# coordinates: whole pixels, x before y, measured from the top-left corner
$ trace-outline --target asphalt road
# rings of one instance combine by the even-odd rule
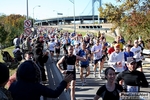
[[[93,100],[93,98],[95,95],[99,87],[100,87],[106,83],[106,80],[102,78],[102,79],[97,78],[99,77],[94,78],[93,75],[93,69],[92,67],[94,66],[90,65],[91,74],[88,76],[86,80],[87,80],[85,85],[83,86],[82,86],[79,74],[79,72],[77,72],[76,76],[77,74],[77,77],[75,90],[75,94],[76,100]],[[143,65],[144,73],[150,85],[150,64],[147,64],[150,62],[146,60],[147,61],[144,61],[142,62],[146,64]],[[150,87],[146,88],[140,88],[141,92],[149,92],[150,94]],[[106,62],[104,66],[104,70],[108,67],[108,63]],[[98,70],[97,72],[97,77],[98,75]],[[104,77],[104,74],[101,75]],[[102,98],[98,99],[101,100],[101,99]],[[148,99],[150,100],[150,98]]]

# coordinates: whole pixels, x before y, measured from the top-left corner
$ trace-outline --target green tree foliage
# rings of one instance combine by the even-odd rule
[[[8,43],[8,45],[12,44],[12,41],[16,35],[18,35],[22,34],[24,29],[23,25],[25,18],[25,16],[18,15],[12,14],[8,16],[4,15],[1,15],[0,18],[0,43],[3,44],[7,45]]]
[[[106,18],[108,22],[112,23],[115,25],[112,27],[112,31],[114,31],[118,26],[122,32],[121,31],[121,35],[125,36],[126,39],[138,38],[140,35],[145,41],[146,42],[150,41],[150,9],[150,0],[119,0],[120,4],[118,5],[114,5],[110,3],[109,4],[105,4],[105,7],[103,7],[99,8],[100,16],[101,17]]]

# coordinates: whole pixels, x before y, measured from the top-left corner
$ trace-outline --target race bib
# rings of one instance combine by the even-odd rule
[[[127,84],[127,92],[138,92],[139,88],[138,86],[128,86]]]
[[[67,71],[73,71],[74,69],[74,65],[67,65]]]

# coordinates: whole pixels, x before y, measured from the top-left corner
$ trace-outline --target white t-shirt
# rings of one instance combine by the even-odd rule
[[[132,57],[136,58],[137,61],[139,61],[141,57],[141,53],[142,51],[140,46],[137,47],[137,48],[133,46],[130,50],[131,51],[134,53],[134,56]]]
[[[55,42],[48,42],[48,44],[49,50],[54,51],[55,49],[54,50],[55,44]]]
[[[80,51],[78,50],[82,50],[81,49],[80,45],[79,47],[75,47],[73,53],[75,55]]]
[[[91,51],[92,52],[96,52],[94,51],[101,50],[99,52],[95,53],[94,54],[94,60],[97,60],[101,58],[102,56],[102,45],[100,43],[97,47],[97,45],[92,46]]]
[[[63,38],[62,40],[62,44],[66,44],[67,43],[67,39]]]
[[[115,69],[115,72],[120,72],[124,71],[125,63],[124,57],[124,53],[122,52],[116,53],[115,50],[112,54],[111,52],[109,59],[108,64]],[[119,66],[115,65],[117,64],[115,63],[120,61],[121,63],[121,65]]]

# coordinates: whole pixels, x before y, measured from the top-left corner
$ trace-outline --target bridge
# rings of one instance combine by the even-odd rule
[[[93,25],[95,23],[94,21],[97,20],[98,20],[98,22],[99,24],[99,21],[103,21],[104,23],[107,22],[106,18],[99,18],[99,16],[97,15],[95,15],[95,5],[94,5],[96,2],[99,3],[98,7],[97,9],[101,7],[102,5],[102,0],[89,0],[89,2],[86,6],[84,10],[81,12],[84,13],[84,12],[89,5],[89,4],[93,4],[90,6],[92,6],[91,11],[92,9],[92,15],[81,15],[75,16],[75,7],[74,10],[74,16],[67,16],[59,17],[57,16],[57,18],[49,18],[41,20],[37,20],[34,24],[39,25],[61,25],[59,24],[63,25],[62,24],[66,25],[67,24],[71,24],[71,23],[73,20],[75,24],[77,20],[78,21],[79,21],[81,25],[82,23],[83,25],[84,21],[89,21],[93,20],[93,21]],[[57,11],[57,15],[64,15],[62,13],[58,13]],[[71,0],[68,1],[72,2],[73,4],[75,3]]]
[[[39,25],[68,25],[72,24],[72,21],[74,21],[74,16],[65,16],[63,17],[50,18],[36,21],[34,24]],[[99,18],[98,15],[93,15],[95,16],[91,15],[84,15],[82,16],[75,16],[75,21],[79,21],[80,24],[84,24],[84,21],[99,20],[102,22],[106,23],[107,22],[106,18]]]

